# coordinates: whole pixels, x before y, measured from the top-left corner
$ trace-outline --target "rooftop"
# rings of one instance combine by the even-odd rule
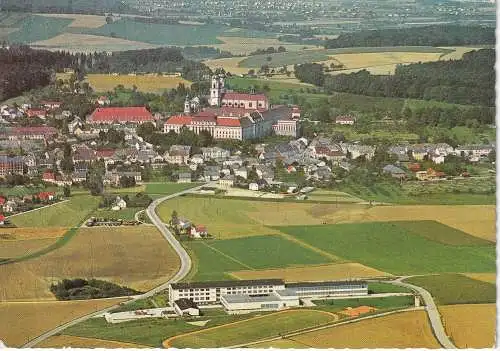
[[[247,286],[252,286],[275,285],[284,285],[284,281],[281,279],[263,279],[259,280],[248,280],[226,281],[211,281],[203,282],[181,283],[176,283],[170,285],[174,289],[206,288],[228,287]]]
[[[222,295],[221,298],[223,298],[226,302],[231,303],[240,303],[263,302],[277,302],[281,301],[280,297],[276,294],[272,293],[268,295],[264,295],[254,296],[244,294],[230,295]]]
[[[352,285],[356,284],[357,285],[362,284],[366,286],[367,282],[363,280],[350,280],[348,281],[330,281],[312,282],[308,282],[286,283],[286,288],[312,287],[324,286],[326,287],[329,286],[335,286]]]
[[[137,107],[102,107],[96,108],[89,118],[90,122],[111,122],[115,121],[122,122],[134,122],[153,121],[153,117],[151,113],[143,106]]]

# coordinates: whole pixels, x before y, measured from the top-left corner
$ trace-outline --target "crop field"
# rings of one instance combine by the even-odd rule
[[[364,265],[386,272],[397,275],[454,272],[495,272],[495,246],[491,244],[484,246],[453,246],[426,239],[422,234],[418,235],[394,223],[378,222],[315,226],[297,226],[279,227],[282,231],[310,245],[321,249],[348,261],[358,262]]]
[[[63,236],[67,232],[67,228],[60,228],[56,227],[48,228],[28,228],[2,228],[0,231],[0,243],[3,240],[20,240],[18,241],[28,240],[54,238],[58,238]]]
[[[45,255],[25,261],[10,264],[0,265],[0,296],[7,300],[46,299],[55,299],[49,290],[50,284],[64,278],[94,278],[106,280],[141,291],[150,289],[164,282],[178,270],[179,262],[178,256],[155,228],[148,226],[135,227],[81,228],[75,236],[64,246]]]
[[[221,67],[228,72],[235,74],[244,74],[248,73],[249,69],[248,67],[242,67],[238,64],[242,61],[242,57],[231,57],[229,58],[212,59],[202,62],[205,64],[211,69],[214,70]]]
[[[218,239],[224,239],[269,234],[278,234],[278,230],[266,226],[320,224],[324,222],[325,218],[339,211],[358,206],[346,204],[340,207],[335,204],[317,204],[264,201],[255,201],[232,199],[222,199],[210,197],[194,197],[184,196],[163,202],[158,208],[158,213],[164,222],[169,222],[173,210],[177,211],[179,217],[188,219],[197,224],[207,225],[208,232]]]
[[[41,40],[46,40],[63,33],[72,22],[72,19],[58,18],[50,18],[42,16],[31,15],[26,17],[19,22],[15,24],[15,27],[19,28],[19,30],[12,32],[7,35],[7,41],[14,43],[29,43]]]
[[[87,349],[92,348],[103,348],[107,349],[126,348],[130,349],[141,348],[147,348],[147,346],[137,344],[121,342],[91,338],[82,337],[65,335],[57,335],[49,338],[36,345],[37,348],[48,348],[57,349],[66,347],[75,348],[83,348]]]
[[[63,33],[48,39],[40,40],[33,42],[34,45],[50,50],[64,49],[64,50],[72,52],[85,52],[89,53],[105,51],[119,51],[156,48],[158,45],[135,41],[118,38],[107,37],[103,36],[87,34],[69,33]]]
[[[194,183],[146,183],[146,187],[145,192],[148,194],[157,194],[168,195],[188,189],[198,186],[200,184]]]
[[[406,312],[364,320],[354,323],[329,328],[292,337],[290,340],[305,348],[416,348],[440,348],[440,346],[434,337],[432,332],[425,311],[413,311],[411,312]]]
[[[61,203],[35,211],[15,216],[11,218],[12,223],[19,227],[35,227],[39,228],[44,227],[69,227],[79,225],[97,206],[100,198],[87,195],[83,195],[81,196],[72,196],[69,201]]]
[[[470,278],[485,282],[491,283],[495,284],[496,282],[497,277],[496,273],[465,273],[464,275]]]
[[[291,267],[275,269],[259,270],[244,270],[231,272],[231,276],[243,280],[280,278],[288,282],[309,281],[315,281],[336,280],[360,278],[369,278],[390,276],[390,274],[368,267],[358,263],[339,263],[337,264],[313,265],[302,267]]]
[[[94,28],[100,27],[106,24],[106,16],[90,15],[74,14],[42,13],[44,14],[36,14],[45,17],[60,19],[59,18],[67,19],[71,19],[73,20],[69,26],[70,27]]]
[[[399,296],[364,298],[341,299],[325,300],[313,300],[313,303],[323,310],[326,310],[330,312],[339,312],[348,308],[353,308],[361,306],[368,306],[376,308],[377,310],[398,309],[406,308],[414,304],[414,297],[409,295],[407,296]]]
[[[205,330],[181,335],[167,340],[162,344],[167,347],[186,348],[215,348],[226,347],[240,344],[295,331],[300,329],[322,325],[337,320],[338,316],[326,312],[309,310],[293,310],[274,313],[268,315]]]
[[[195,269],[191,272],[192,280],[208,280],[227,279],[230,272],[245,270],[250,270],[266,268],[273,268],[325,263],[332,262],[332,258],[323,256],[321,254],[299,244],[285,239],[280,236],[251,236],[253,237],[223,240],[218,240],[211,242],[195,242],[187,244],[188,249],[192,251],[194,255]]]
[[[126,88],[131,88],[135,85],[139,91],[150,92],[162,92],[167,89],[176,88],[180,83],[190,87],[190,82],[180,77],[169,77],[154,75],[138,75],[134,76],[126,75],[120,75],[116,76],[108,74],[87,74],[86,79],[95,91],[102,92],[112,91],[117,85],[122,85]]]
[[[4,196],[12,196],[23,197],[24,195],[28,195],[35,194],[42,191],[53,191],[57,193],[58,192],[58,188],[56,187],[32,186],[16,186],[12,187],[0,187],[0,194]]]
[[[259,38],[248,36],[243,37],[231,36],[227,36],[228,32],[223,35],[216,38],[224,43],[212,45],[222,50],[228,51],[235,55],[247,55],[252,52],[262,48],[283,46],[289,51],[299,51],[305,48],[309,49],[315,46],[307,45],[293,44],[282,42],[275,38]],[[241,73],[245,73],[249,70],[247,69]],[[238,62],[242,60],[241,56],[238,61]],[[232,73],[238,73],[231,70]],[[239,32],[235,32],[232,34],[236,34]]]
[[[347,193],[338,191],[332,191],[320,189],[311,192],[307,194],[307,199],[313,201],[321,201],[342,202],[360,202],[365,201]]]
[[[39,238],[41,239],[9,240],[4,240],[0,239],[0,258],[4,259],[7,258],[13,258],[22,256],[33,253],[41,249],[49,246],[57,241],[57,238]]]
[[[496,300],[496,288],[494,284],[473,279],[460,274],[442,274],[428,276],[412,277],[405,280],[409,283],[422,287],[429,291],[434,298],[437,304],[442,305],[464,304],[483,303],[494,303]]]
[[[441,306],[439,310],[442,316],[447,334],[451,337],[455,345],[460,348],[466,348],[470,349],[475,348],[493,348],[495,344],[496,318],[496,304],[466,304],[464,305],[455,305]]]
[[[0,330],[0,339],[9,347],[19,347],[35,337],[64,323],[97,310],[105,308],[126,300],[125,298],[116,298],[114,299],[84,301],[68,301],[46,302],[39,301],[35,302],[0,302],[0,319],[2,322],[2,327]]]

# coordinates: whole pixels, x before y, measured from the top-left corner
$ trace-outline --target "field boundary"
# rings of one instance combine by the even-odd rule
[[[9,219],[16,216],[21,215],[22,215],[36,211],[43,209],[45,209],[49,207],[61,204],[70,201],[69,199],[64,199],[66,200],[61,201],[48,205],[40,207],[30,210],[11,215],[5,218]]]
[[[290,235],[279,230],[279,228],[274,228],[280,231],[278,235],[283,237],[283,238],[292,242],[294,242],[302,247],[313,251],[319,254],[332,260],[333,261],[329,263],[346,263],[350,262],[350,261],[343,259],[327,252],[319,248],[306,243]]]
[[[255,270],[256,269],[238,260],[211,246],[206,243],[207,242],[202,241],[203,245],[204,245],[216,252],[229,259],[251,270]]]

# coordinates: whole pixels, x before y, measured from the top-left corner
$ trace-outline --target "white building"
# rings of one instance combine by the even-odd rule
[[[283,290],[279,290],[266,295],[253,296],[251,295],[225,295],[221,296],[221,303],[228,314],[240,314],[258,311],[272,311],[285,309],[293,307],[298,307],[300,304],[298,296],[293,293],[290,295],[286,288]]]
[[[175,300],[173,304],[174,309],[176,313],[180,316],[186,315],[193,316],[199,316],[200,312],[198,307],[195,302],[194,303],[192,299],[180,298],[182,299]]]

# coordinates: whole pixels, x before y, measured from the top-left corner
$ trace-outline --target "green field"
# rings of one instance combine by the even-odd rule
[[[61,193],[57,187],[34,186],[16,186],[12,187],[0,187],[0,194],[7,197],[9,196],[22,197],[26,195],[35,194],[44,191],[53,191],[57,193]]]
[[[20,29],[7,35],[7,41],[14,43],[29,43],[41,40],[49,39],[58,35],[64,32],[73,20],[72,19],[56,18],[50,18],[42,16],[31,15],[14,24],[13,27]]]
[[[323,300],[313,300],[313,304],[317,304],[318,308],[332,312],[339,312],[349,307],[370,306],[381,310],[403,308],[414,305],[414,297],[409,295],[410,296],[393,296],[378,298],[359,298],[345,299]]]
[[[315,50],[311,50],[289,53],[289,52],[251,56],[240,62],[238,66],[250,68],[260,68],[261,66],[266,64],[271,67],[281,67],[285,65],[291,65],[312,62],[326,61],[330,59],[329,55],[342,54],[368,53],[389,52],[411,52],[434,53],[449,53],[455,51],[451,49],[444,49],[424,46],[420,47],[404,46],[399,47],[363,47]],[[271,61],[268,61],[268,57],[271,57]]]
[[[314,264],[331,263],[332,260],[294,242],[275,235],[267,236],[255,236],[244,238],[203,242],[194,242],[187,244],[188,248],[192,251],[195,257],[195,267],[193,280],[214,280],[228,278],[226,274],[232,271],[251,269],[280,268],[295,266]]]
[[[371,294],[388,293],[408,293],[412,292],[411,289],[406,288],[401,286],[394,285],[394,284],[378,282],[369,282],[368,285],[369,293]]]
[[[166,182],[164,183],[146,183],[146,188],[145,192],[148,194],[158,194],[167,195],[195,187],[201,184],[197,183],[170,183]]]
[[[496,303],[496,288],[494,284],[473,279],[460,274],[443,274],[437,275],[414,277],[404,280],[407,282],[422,287],[430,292],[439,305],[491,303]]]
[[[429,240],[424,237],[432,234],[416,234],[394,223],[386,222],[363,223],[316,226],[299,226],[279,227],[280,230],[300,240],[347,260],[361,263],[370,267],[397,275],[454,272],[495,272],[495,246],[452,246]]]
[[[225,327],[200,332],[193,335],[188,335],[174,339],[170,343],[171,346],[177,348],[218,348],[231,346],[254,341],[291,332],[302,329],[326,324],[335,320],[335,316],[330,314],[311,310],[294,310],[281,313],[271,314],[264,317],[246,321]]]
[[[58,204],[39,210],[24,214],[19,215],[11,218],[12,223],[19,227],[70,227],[79,225],[84,220],[88,218],[89,214],[95,210],[101,198],[87,195],[72,196],[69,201]]]

